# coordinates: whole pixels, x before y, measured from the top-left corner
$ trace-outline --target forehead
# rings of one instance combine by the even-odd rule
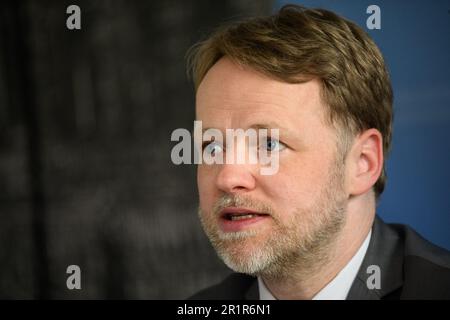
[[[236,65],[227,58],[221,58],[208,72],[198,88],[196,98],[196,109],[197,119],[209,122],[208,125],[216,127],[244,127],[249,126],[251,122],[280,122],[284,126],[293,126],[303,123],[315,124],[324,119],[324,108],[320,94],[320,85],[318,79],[299,84],[291,84],[270,78],[249,68]]]

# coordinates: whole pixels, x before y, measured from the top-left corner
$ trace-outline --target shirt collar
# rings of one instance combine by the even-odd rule
[[[311,300],[345,300],[362,263],[367,251],[371,236],[372,231],[370,230],[364,241],[356,253],[343,269],[338,273],[334,279],[330,282],[315,295]],[[258,287],[260,300],[277,300],[271,293],[265,285],[261,277],[258,277]]]

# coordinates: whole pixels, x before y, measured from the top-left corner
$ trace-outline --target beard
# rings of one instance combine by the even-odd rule
[[[236,272],[275,279],[285,277],[293,272],[300,273],[306,276],[317,271],[318,267],[328,262],[332,245],[345,224],[346,216],[345,212],[346,198],[344,192],[344,164],[335,159],[330,169],[329,178],[311,206],[307,208],[295,207],[288,218],[284,218],[269,205],[245,195],[226,194],[216,201],[211,214],[206,213],[199,209],[199,216],[205,232],[219,256],[228,267]],[[269,214],[271,221],[270,228],[254,229],[236,232],[223,232],[218,225],[219,212],[228,206],[243,207],[256,211]]]

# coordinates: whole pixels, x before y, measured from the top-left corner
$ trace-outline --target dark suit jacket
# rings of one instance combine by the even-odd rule
[[[386,224],[377,216],[373,225],[371,240],[364,259],[347,297],[348,300],[411,299],[450,299],[450,252],[434,245],[423,238],[409,227],[397,224]],[[199,299],[203,300],[214,299],[237,300],[244,299],[255,300],[259,299],[257,279],[247,275],[234,273],[218,284],[202,290],[189,299]],[[369,289],[366,282],[373,273],[366,273],[369,265],[376,265],[380,267],[381,275],[380,289]]]

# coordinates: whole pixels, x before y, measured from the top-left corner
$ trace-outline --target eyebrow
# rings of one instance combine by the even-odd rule
[[[279,125],[275,122],[270,122],[266,123],[258,123],[252,124],[247,128],[250,129],[267,129],[270,133],[270,129],[279,129],[279,134],[285,136],[292,136],[294,135],[292,131]],[[202,129],[202,133],[210,129],[216,129],[220,131],[222,131],[223,130],[216,128],[208,127]],[[225,130],[228,129],[235,129],[233,128],[225,128]],[[248,129],[241,128],[240,129],[246,130]]]

